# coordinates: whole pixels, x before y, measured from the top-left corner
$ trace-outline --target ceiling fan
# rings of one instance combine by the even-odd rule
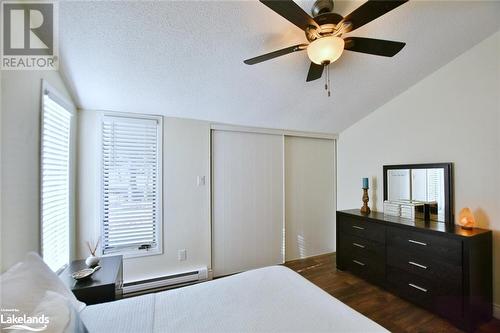
[[[317,0],[312,7],[312,17],[308,14],[292,0],[261,0],[259,1],[304,31],[309,44],[299,44],[252,58],[244,60],[245,64],[252,65],[294,52],[306,50],[311,63],[306,80],[308,82],[321,78],[325,67],[337,60],[342,54],[343,50],[358,52],[382,56],[391,57],[398,53],[406,43],[359,37],[350,37],[342,38],[343,34],[350,32],[376,19],[403,4],[409,0],[375,1],[368,1],[345,17],[333,12],[334,5],[332,0]],[[327,83],[329,79],[327,70]]]

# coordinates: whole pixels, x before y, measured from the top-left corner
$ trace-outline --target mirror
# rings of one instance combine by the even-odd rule
[[[384,166],[384,212],[390,215],[395,215],[412,219],[422,219],[447,223],[453,221],[452,216],[452,200],[451,163],[441,163],[439,164],[425,164]]]

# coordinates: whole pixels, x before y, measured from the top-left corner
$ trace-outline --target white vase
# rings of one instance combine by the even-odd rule
[[[92,255],[90,255],[90,256],[86,258],[85,262],[88,267],[94,267],[98,265],[100,260],[100,258],[96,256]]]

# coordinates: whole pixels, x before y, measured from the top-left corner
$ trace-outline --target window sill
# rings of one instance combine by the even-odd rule
[[[105,254],[101,255],[104,257],[109,256],[122,255],[123,259],[127,259],[134,258],[150,256],[159,255],[163,254],[163,251],[160,249],[151,249],[153,250],[145,251],[118,251],[110,253]]]

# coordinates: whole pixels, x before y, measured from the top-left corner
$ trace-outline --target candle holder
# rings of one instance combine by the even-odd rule
[[[368,188],[363,188],[363,195],[362,197],[363,205],[360,210],[361,213],[364,214],[369,214],[371,211],[368,205],[369,199],[368,192]]]

